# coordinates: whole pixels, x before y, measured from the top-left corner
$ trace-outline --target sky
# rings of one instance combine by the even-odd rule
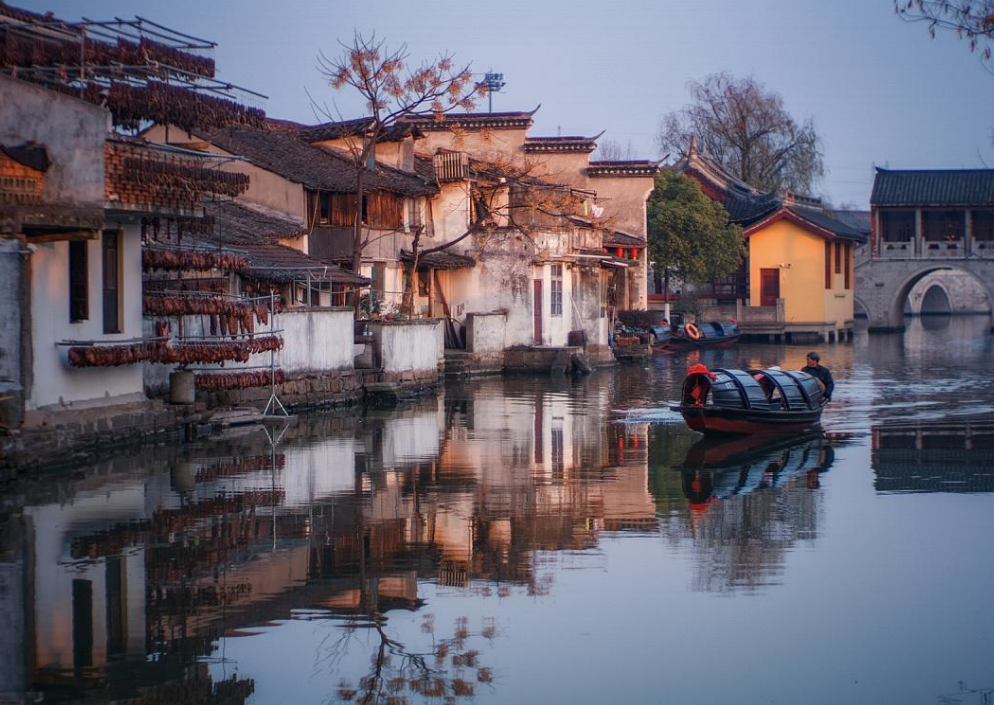
[[[799,120],[812,118],[823,141],[826,175],[815,191],[835,204],[867,208],[875,165],[896,168],[982,168],[994,165],[994,77],[955,35],[941,34],[931,40],[924,24],[907,24],[894,15],[892,0],[507,0],[485,3],[474,0],[171,0],[14,0],[11,4],[37,11],[51,11],[65,20],[139,16],[215,42],[218,77],[269,96],[259,104],[269,116],[311,123],[327,119],[314,109],[315,103],[346,119],[363,114],[363,105],[351,93],[334,91],[316,70],[319,51],[337,57],[356,31],[384,38],[391,47],[406,43],[412,60],[417,62],[447,51],[477,72],[502,71],[507,86],[492,98],[494,111],[531,110],[540,104],[530,135],[597,134],[631,149],[636,158],[659,158],[655,137],[661,116],[688,103],[688,83],[719,71],[754,77],[782,96],[787,108]]]

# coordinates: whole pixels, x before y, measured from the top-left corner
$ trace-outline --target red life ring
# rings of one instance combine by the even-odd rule
[[[698,340],[702,337],[702,333],[698,327],[692,323],[685,325],[685,331],[688,336],[689,337],[694,340]]]

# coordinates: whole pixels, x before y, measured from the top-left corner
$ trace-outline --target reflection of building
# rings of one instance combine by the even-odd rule
[[[979,492],[994,492],[994,423],[989,419],[967,418],[959,421],[908,423],[874,427],[872,438],[872,465],[875,476],[875,489],[882,493],[938,492],[974,493]]]
[[[250,681],[212,681],[202,667],[187,666],[214,654],[218,641],[291,616],[297,610],[318,610],[342,616],[344,625],[379,618],[389,609],[416,609],[423,604],[420,586],[426,580],[453,587],[502,591],[517,588],[537,595],[550,589],[550,552],[594,548],[603,530],[656,530],[655,508],[647,488],[645,426],[604,426],[568,389],[537,389],[530,379],[513,379],[465,390],[456,399],[427,399],[394,413],[369,412],[360,420],[332,415],[310,417],[273,448],[262,430],[229,439],[107,463],[32,500],[4,528],[0,548],[0,582],[25,588],[1,594],[7,629],[0,639],[0,654],[29,654],[0,665],[0,687],[5,692],[42,691],[49,700],[75,696],[85,701],[128,699],[147,702],[239,702],[253,689]],[[591,383],[584,393],[606,405],[607,388]]]

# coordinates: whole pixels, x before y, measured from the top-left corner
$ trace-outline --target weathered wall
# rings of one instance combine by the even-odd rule
[[[586,152],[528,152],[525,159],[529,175],[548,181],[571,186],[575,188],[595,190],[590,183],[585,170],[588,165],[590,154]]]
[[[505,334],[507,318],[507,311],[497,311],[490,313],[471,313],[466,316],[467,332],[466,337],[467,351],[477,353],[502,351],[505,346]]]
[[[367,325],[374,338],[375,358],[378,365],[384,372],[400,372],[437,370],[444,359],[444,341],[442,321],[435,319],[422,319],[403,321],[372,321]]]
[[[238,199],[268,208],[306,223],[306,203],[303,185],[288,180],[274,173],[260,168],[246,161],[233,161],[220,165],[220,169],[227,171],[246,174],[250,177],[249,188]],[[144,133],[143,137],[150,141],[187,147],[196,146],[212,154],[229,155],[230,153],[213,145],[206,144],[199,138],[173,126],[155,125]]]
[[[432,155],[438,148],[465,152],[471,154],[476,158],[489,161],[509,162],[519,167],[524,164],[524,155],[523,146],[526,138],[527,130],[523,128],[490,128],[477,130],[467,130],[456,133],[448,130],[428,131],[425,137],[416,143],[416,151],[421,154]]]
[[[31,332],[34,351],[32,379],[26,408],[30,410],[46,406],[128,395],[141,395],[143,389],[141,365],[100,368],[73,368],[68,365],[67,347],[54,345],[59,340],[99,340],[111,345],[116,340],[135,338],[142,336],[140,227],[136,225],[128,225],[123,228],[121,239],[121,333],[106,335],[103,331],[102,302],[102,253],[100,240],[87,240],[89,320],[73,323],[69,322],[68,261],[69,244],[64,242],[38,244],[31,258]]]
[[[608,220],[611,226],[632,234],[645,237],[647,233],[646,212],[646,201],[654,186],[654,176],[599,176],[589,180],[589,187],[597,193],[597,204],[605,209],[602,219]]]
[[[11,380],[21,384],[21,357],[22,291],[22,279],[24,255],[20,254],[25,246],[24,242],[19,239],[0,239],[0,384],[5,380]]]
[[[44,201],[50,204],[67,205],[104,204],[104,141],[112,125],[109,111],[78,99],[0,75],[0,143],[7,145],[18,145],[28,141],[34,141],[46,147],[51,164],[44,177]]]

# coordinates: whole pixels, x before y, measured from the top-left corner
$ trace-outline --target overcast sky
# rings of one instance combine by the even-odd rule
[[[540,104],[532,135],[594,134],[606,129],[603,139],[631,145],[639,158],[659,157],[654,138],[661,115],[688,102],[687,82],[721,70],[755,77],[782,95],[789,110],[799,119],[812,117],[823,140],[827,173],[820,190],[835,202],[867,207],[874,164],[900,168],[970,168],[994,166],[994,77],[952,34],[930,39],[924,25],[908,25],[894,16],[892,0],[528,0],[491,2],[438,0],[169,0],[14,0],[11,4],[38,11],[51,10],[66,20],[140,16],[219,43],[215,55],[220,77],[270,96],[261,106],[270,116],[308,122],[316,121],[308,95],[332,103],[346,118],[361,115],[362,107],[350,94],[337,94],[323,82],[316,69],[317,51],[339,54],[338,40],[349,41],[354,30],[377,33],[392,45],[407,42],[413,60],[448,51],[478,71],[501,71],[508,82],[503,94],[494,95],[494,110],[529,110]]]

